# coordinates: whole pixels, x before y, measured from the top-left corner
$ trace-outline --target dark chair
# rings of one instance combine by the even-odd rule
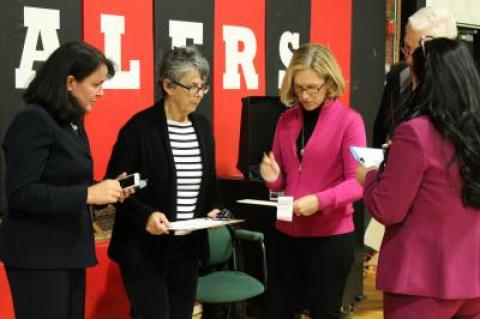
[[[237,302],[242,302],[241,317],[246,318],[245,301],[248,299],[264,293],[267,277],[266,258],[264,241],[264,237],[262,233],[240,229],[235,229],[230,226],[221,226],[221,227],[209,229],[208,234],[209,246],[210,252],[209,259],[206,266],[220,268],[221,270],[214,271],[199,277],[196,298],[199,302],[214,304],[229,304],[226,313],[226,318],[230,318],[232,305]],[[237,240],[245,240],[258,242],[262,251],[263,275],[263,283],[246,273],[239,270],[239,253]]]

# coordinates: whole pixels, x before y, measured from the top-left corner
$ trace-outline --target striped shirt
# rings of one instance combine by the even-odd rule
[[[183,122],[179,122],[167,119],[170,144],[172,150],[177,179],[176,214],[177,220],[193,218],[199,193],[202,177],[202,169],[201,154],[199,146],[198,139],[191,121]]]

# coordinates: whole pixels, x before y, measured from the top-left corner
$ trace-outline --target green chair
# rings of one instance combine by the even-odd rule
[[[235,229],[230,226],[223,226],[216,228],[208,229],[208,237],[210,253],[207,266],[214,267],[223,267],[222,270],[212,272],[199,277],[196,296],[197,300],[203,303],[220,304],[229,304],[226,317],[230,318],[232,304],[236,302],[243,301],[242,317],[246,315],[245,306],[245,300],[259,295],[264,292],[267,278],[266,258],[264,241],[264,237],[262,233],[240,229]],[[263,283],[251,276],[239,270],[239,258],[235,243],[238,240],[246,240],[258,242],[262,252],[263,276]],[[227,269],[225,269],[225,265],[229,265]]]

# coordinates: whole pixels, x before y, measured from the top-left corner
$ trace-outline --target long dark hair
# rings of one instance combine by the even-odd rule
[[[455,151],[454,158],[450,159],[450,163],[457,161],[459,165],[460,173],[463,182],[462,189],[462,200],[465,207],[480,208],[480,77],[475,63],[466,46],[458,41],[444,38],[438,38],[423,42],[413,54],[413,71],[419,83],[412,96],[405,113],[404,121],[419,115],[427,115],[441,135],[453,144]]]
[[[74,76],[77,81],[81,81],[87,77],[103,64],[108,68],[108,76],[111,77],[115,74],[113,63],[109,60],[96,48],[88,44],[81,42],[74,41],[65,43],[55,50],[41,67],[34,78],[29,85],[23,96],[25,103],[35,103],[40,105],[46,109],[58,123],[63,124],[71,122],[79,122],[84,113],[83,109],[79,106],[77,100],[68,92],[66,84],[67,77],[70,75]]]

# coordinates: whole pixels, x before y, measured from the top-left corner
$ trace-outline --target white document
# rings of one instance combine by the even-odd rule
[[[385,230],[385,226],[383,225],[373,218],[372,217],[366,229],[364,237],[364,244],[370,247],[378,252],[379,250],[380,252],[381,242],[382,242]]]
[[[279,196],[277,202],[277,220],[292,222],[293,218],[293,197],[291,196]]]
[[[353,156],[362,166],[367,167],[374,167],[378,168],[384,159],[384,150],[377,148],[360,147],[354,146],[350,146],[350,150]]]
[[[241,199],[236,201],[237,203],[246,204],[258,205],[265,206],[270,206],[275,207],[277,206],[277,202],[265,200],[247,199]]]
[[[199,218],[184,220],[180,221],[170,222],[170,227],[168,227],[169,230],[174,231],[174,235],[184,235],[196,230],[217,227],[229,224],[239,223],[245,221],[241,219],[218,220],[206,217],[207,218]]]

